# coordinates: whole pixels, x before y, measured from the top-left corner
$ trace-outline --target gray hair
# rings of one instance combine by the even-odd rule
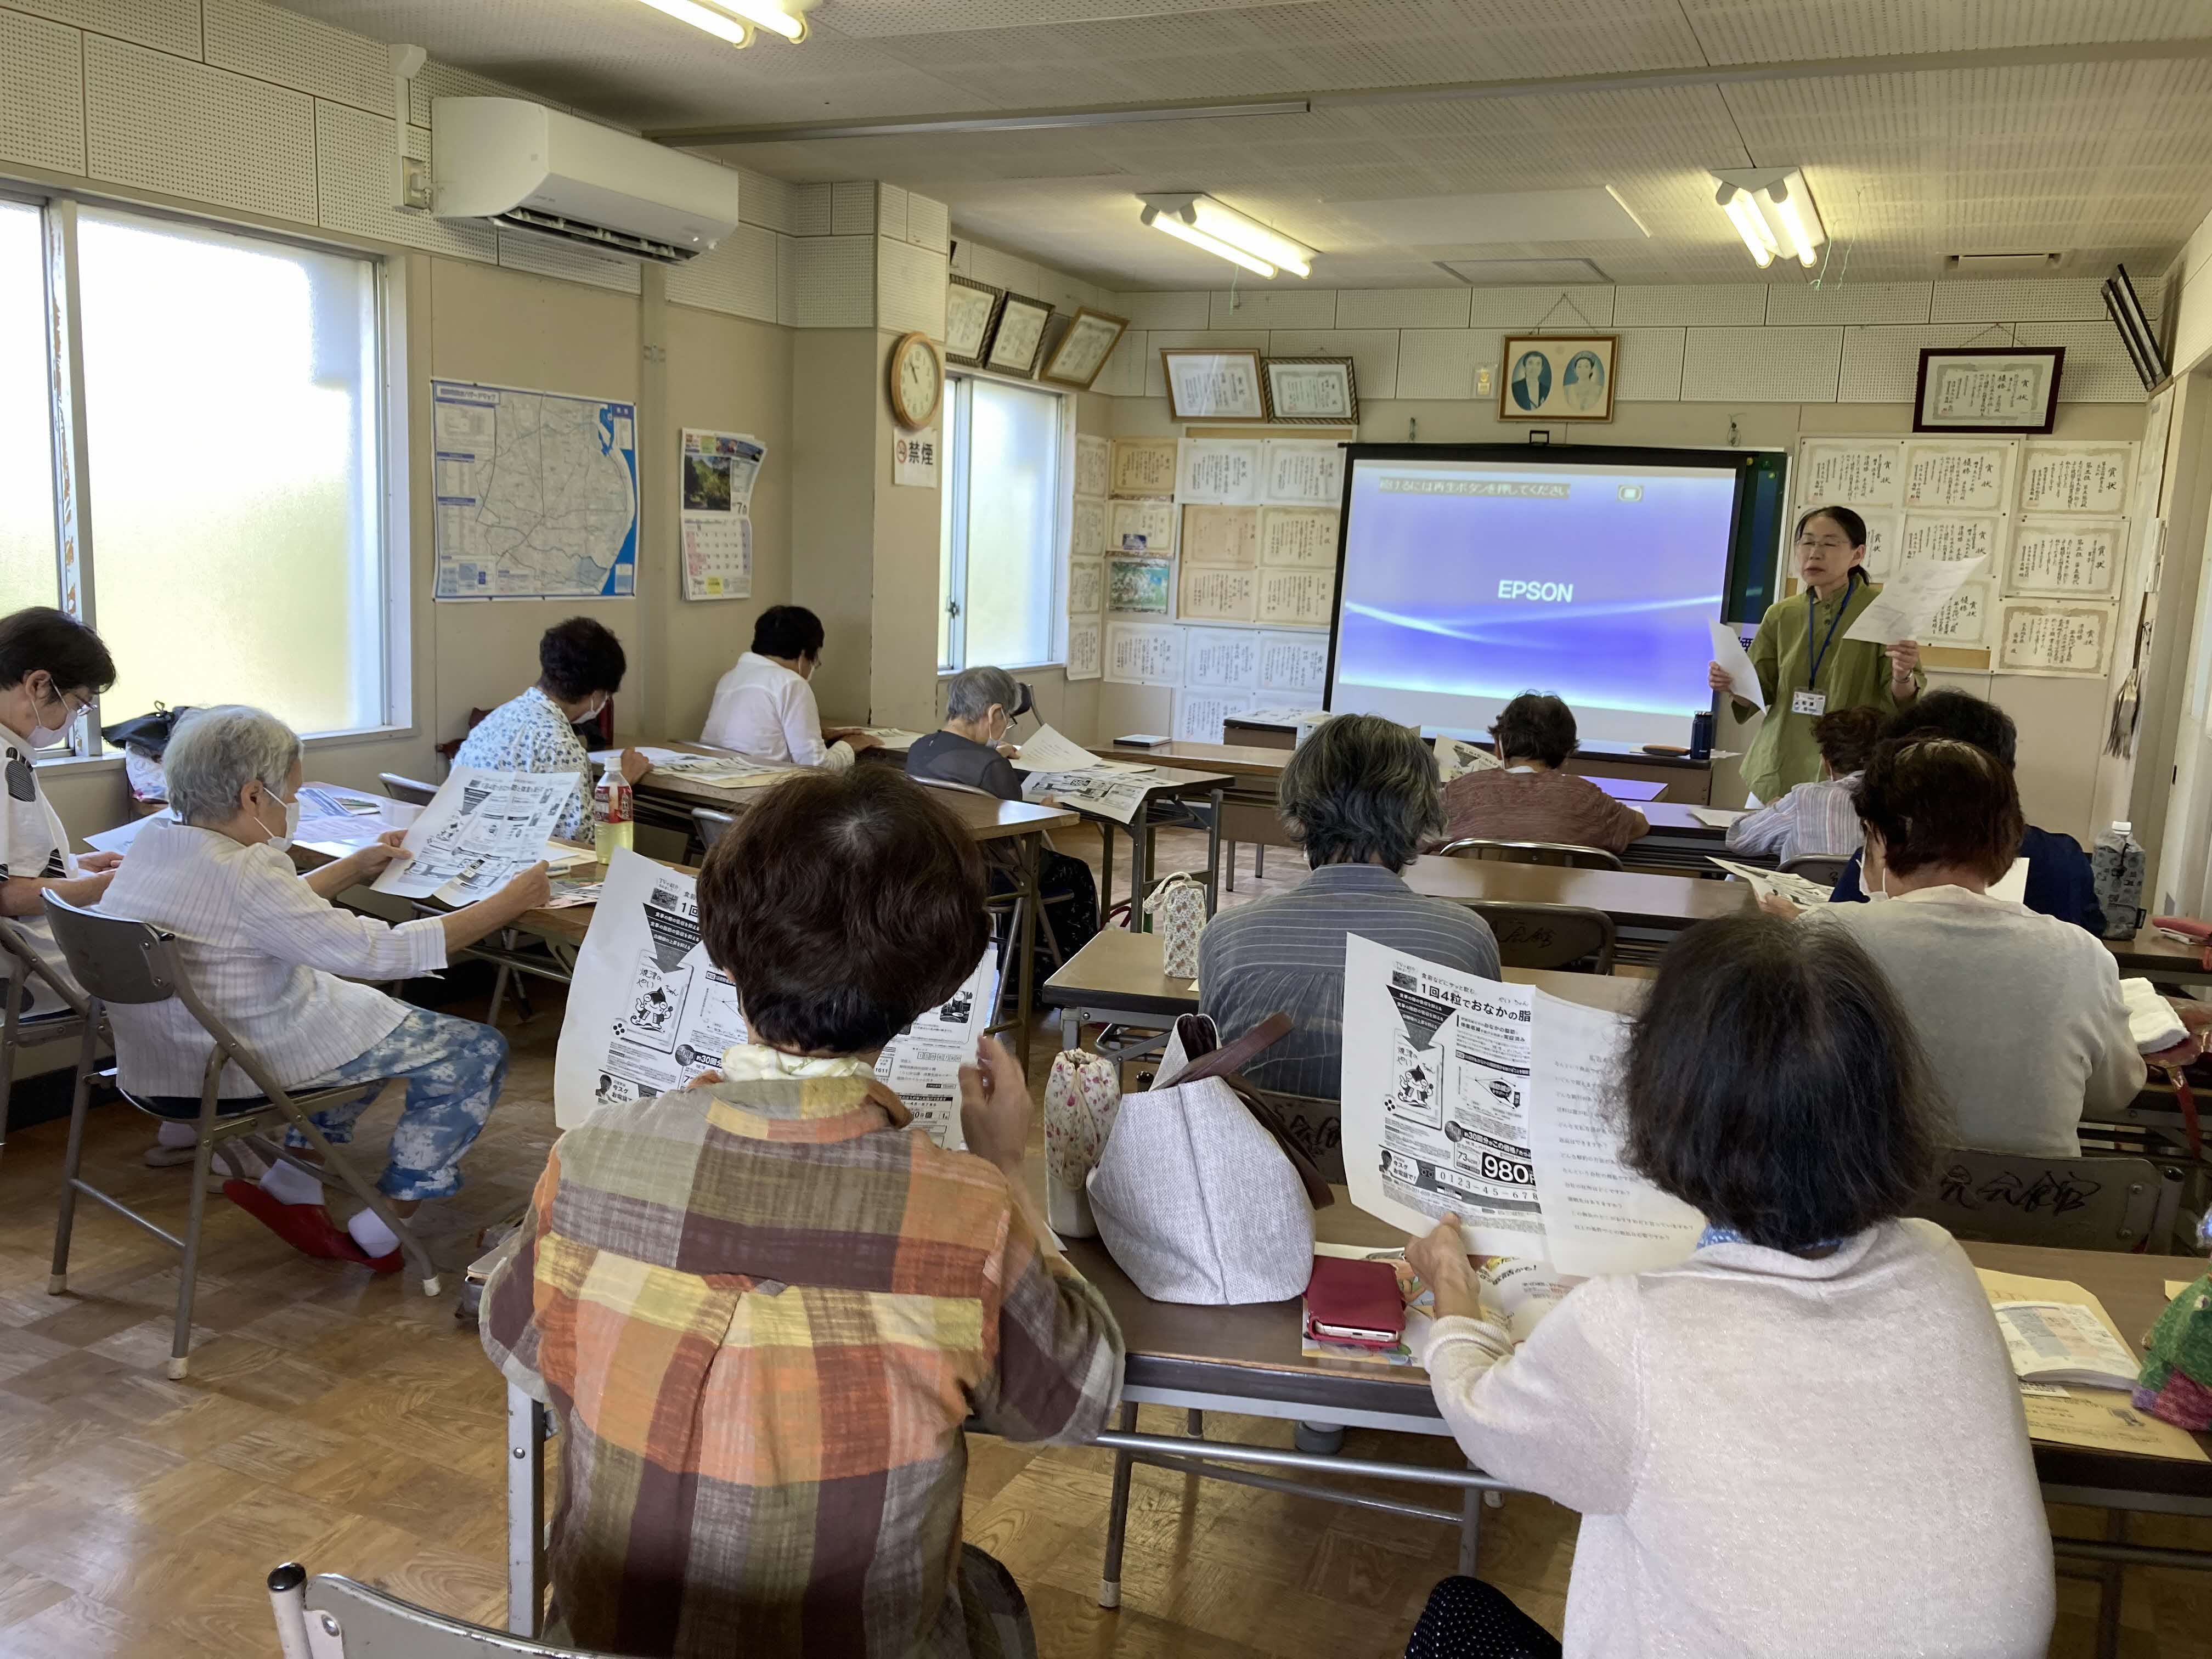
[[[947,718],[970,720],[981,720],[994,703],[1011,714],[1018,702],[1019,691],[1016,681],[1006,670],[994,666],[969,667],[952,677],[947,685]]]
[[[1377,861],[1395,872],[1413,860],[1425,840],[1441,831],[1445,821],[1437,766],[1431,751],[1416,732],[1382,716],[1346,714],[1323,722],[1294,753],[1279,778],[1279,806],[1286,826],[1315,868],[1331,863]]]
[[[197,708],[181,719],[164,753],[163,769],[171,805],[179,818],[191,824],[212,825],[229,819],[240,811],[241,791],[249,781],[258,781],[273,793],[281,793],[304,751],[300,738],[284,723],[264,710],[240,704]]]

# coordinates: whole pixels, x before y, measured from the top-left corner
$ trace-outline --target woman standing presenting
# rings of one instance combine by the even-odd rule
[[[1863,571],[1867,530],[1861,516],[1845,507],[1813,508],[1797,524],[1794,547],[1805,595],[1774,603],[1763,617],[1748,653],[1766,700],[1766,715],[1743,763],[1744,781],[1760,802],[1771,802],[1791,787],[1819,778],[1822,760],[1811,728],[1820,715],[1847,708],[1870,707],[1886,717],[1917,699],[1923,683],[1917,642],[1907,640],[1884,646],[1844,637],[1881,588]],[[1716,691],[1730,690],[1728,672],[1717,662],[1709,665],[1709,683]],[[1752,706],[1737,697],[1737,719],[1748,720]]]

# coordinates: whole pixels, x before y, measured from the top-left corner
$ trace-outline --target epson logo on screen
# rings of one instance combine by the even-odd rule
[[[1573,595],[1573,585],[1570,583],[1542,582],[1505,579],[1498,583],[1498,597],[1502,599],[1522,599],[1532,602],[1559,603],[1571,602]]]

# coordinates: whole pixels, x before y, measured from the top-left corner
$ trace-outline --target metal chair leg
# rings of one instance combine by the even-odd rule
[[[99,1023],[95,1004],[94,1018],[88,1020],[82,1042],[73,1097],[48,1293],[54,1296],[64,1293],[88,1104],[93,1063],[96,1056],[96,1039]]]
[[[1470,1487],[1463,1490],[1462,1504],[1462,1520],[1461,1528],[1458,1571],[1462,1577],[1475,1577],[1481,1514],[1486,1493],[1480,1489]]]
[[[324,1155],[323,1173],[333,1176],[391,1227],[408,1262],[416,1269],[426,1297],[438,1297],[441,1288],[439,1273],[410,1224],[395,1212],[388,1199],[362,1176],[348,1158],[340,1155],[307,1115],[285,1102],[281,1108],[284,1115],[308,1138],[312,1145]]]
[[[496,1028],[500,1012],[512,973],[511,968],[502,962],[497,968],[486,1024]]]
[[[1132,1454],[1118,1449],[1115,1454],[1107,1540],[1097,1603],[1103,1608],[1118,1608],[1121,1601],[1121,1578],[1133,1466]],[[1138,1408],[1134,1403],[1122,1404],[1117,1425],[1124,1432],[1134,1432],[1138,1424]]]
[[[1227,841],[1224,842],[1224,884],[1227,890],[1235,891],[1237,843],[1233,841]]]
[[[12,1103],[12,1090],[20,1045],[20,1013],[26,987],[20,981],[26,970],[19,964],[15,969],[16,976],[4,981],[7,1001],[4,1018],[0,1019],[0,1154],[3,1154],[7,1138],[9,1109]]]
[[[1264,878],[1264,861],[1267,845],[1263,842],[1255,842],[1255,879]]]
[[[196,1280],[207,1194],[207,1180],[215,1144],[210,1133],[216,1121],[211,1111],[199,1120],[175,1314],[172,1354],[166,1370],[171,1381],[186,1377],[191,1336],[191,1316],[196,1296]]]

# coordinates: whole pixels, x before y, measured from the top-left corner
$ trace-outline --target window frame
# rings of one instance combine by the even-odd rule
[[[1052,543],[1045,556],[1052,588],[1050,634],[1044,659],[1026,662],[994,664],[1011,672],[1066,666],[1068,622],[1066,611],[1073,520],[1072,489],[1077,404],[1071,393],[1014,376],[966,368],[946,372],[941,410],[945,434],[943,448],[951,520],[958,541],[950,560],[953,593],[939,592],[938,614],[942,621],[945,606],[957,598],[962,609],[950,619],[948,662],[940,656],[937,673],[941,682],[967,667],[965,644],[969,488],[967,452],[971,433],[972,386],[978,381],[1001,385],[1048,398],[1054,403],[1055,423]]]
[[[301,734],[306,747],[316,749],[415,737],[414,594],[407,535],[395,534],[395,525],[411,528],[406,421],[407,350],[404,258],[337,240],[301,235],[215,213],[187,211],[118,196],[40,187],[0,177],[0,198],[40,213],[45,264],[56,573],[58,608],[97,629],[96,507],[87,419],[78,248],[79,215],[88,210],[365,262],[370,268],[375,331],[371,383],[363,388],[374,441],[374,543],[382,618],[380,707],[374,720],[363,726]],[[40,764],[120,767],[122,750],[106,744],[99,730],[106,717],[98,696],[64,743],[39,752]]]

